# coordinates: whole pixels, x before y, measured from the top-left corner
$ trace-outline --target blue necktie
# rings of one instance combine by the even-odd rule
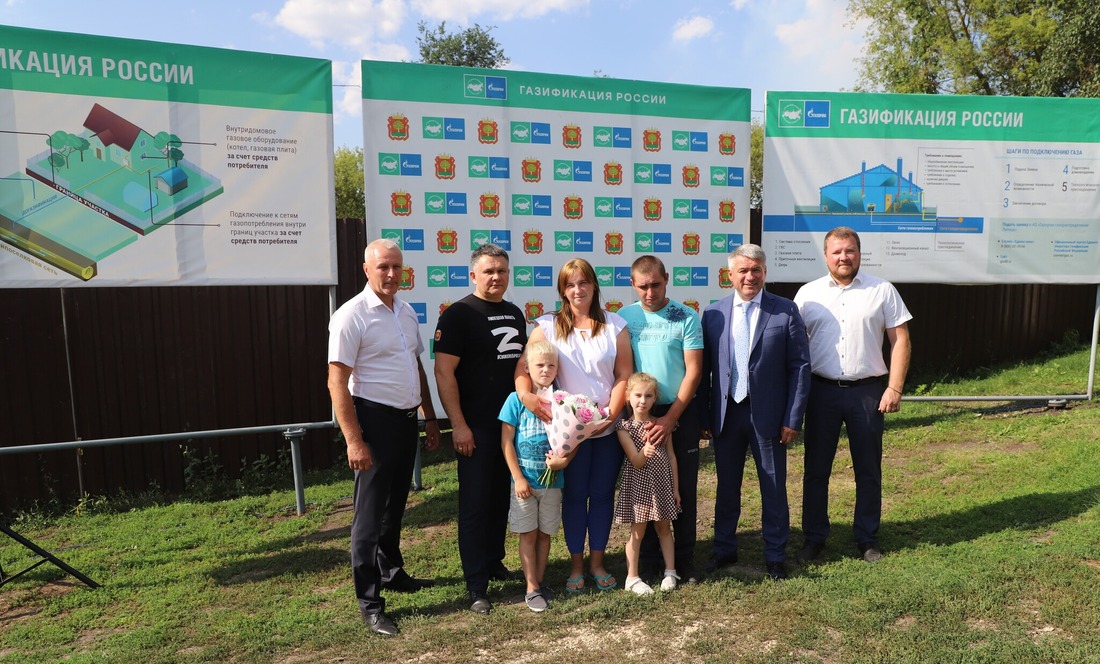
[[[750,321],[752,301],[739,304],[742,308],[743,314],[735,327],[734,338],[734,365],[735,381],[733,391],[733,397],[735,402],[739,403],[744,400],[748,393],[748,370],[750,339]]]

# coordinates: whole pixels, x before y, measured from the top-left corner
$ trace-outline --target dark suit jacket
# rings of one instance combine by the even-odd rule
[[[810,388],[811,370],[807,330],[796,306],[791,300],[765,292],[761,295],[759,316],[749,360],[749,386],[750,404],[757,435],[764,438],[778,438],[782,426],[801,431]],[[709,429],[715,438],[722,432],[731,380],[732,348],[730,334],[734,301],[739,296],[735,293],[707,307],[702,316],[704,339],[704,371],[697,398],[702,407],[703,427]]]

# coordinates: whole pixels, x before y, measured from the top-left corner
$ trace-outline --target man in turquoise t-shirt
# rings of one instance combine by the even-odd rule
[[[628,322],[634,359],[634,369],[654,376],[658,381],[658,400],[652,412],[658,418],[649,433],[658,439],[671,431],[677,463],[682,512],[674,522],[676,570],[687,583],[697,580],[694,562],[694,551],[696,540],[696,503],[699,463],[700,422],[693,400],[702,374],[703,338],[699,315],[693,308],[667,298],[668,275],[662,262],[654,256],[644,255],[635,260],[631,269],[631,283],[640,300],[617,312]],[[651,526],[642,542],[641,557],[643,568],[663,567],[656,535]]]

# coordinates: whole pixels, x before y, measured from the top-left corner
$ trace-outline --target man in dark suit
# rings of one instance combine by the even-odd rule
[[[785,560],[789,526],[789,512],[786,491],[786,445],[795,440],[801,428],[810,390],[810,358],[807,331],[794,302],[765,292],[766,255],[759,245],[745,244],[733,251],[727,259],[735,293],[705,308],[702,320],[704,339],[704,374],[697,399],[704,406],[703,433],[712,436],[718,481],[715,512],[714,554],[707,571],[716,571],[737,562],[736,529],[740,514],[740,494],[747,449],[751,451],[757,467],[762,499],[762,528],[767,575],[776,580],[786,578]]]

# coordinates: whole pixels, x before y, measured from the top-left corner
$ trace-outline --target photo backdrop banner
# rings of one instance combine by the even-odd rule
[[[890,281],[917,283],[1100,283],[1100,99],[1083,99],[799,92],[767,92],[764,168],[763,244],[769,255],[769,280],[801,283],[827,274],[822,245],[825,233],[835,226],[850,226],[861,235],[863,267]]]
[[[401,296],[418,310],[425,339],[432,338],[439,312],[471,292],[469,257],[474,248],[490,241],[510,251],[511,283],[506,297],[525,311],[528,321],[560,307],[556,286],[557,272],[568,259],[582,257],[595,267],[605,308],[614,311],[637,300],[628,280],[630,264],[638,256],[651,253],[662,259],[670,275],[669,296],[699,310],[732,291],[725,258],[730,251],[749,239],[750,90],[429,65],[366,61],[362,63],[366,205],[369,239],[391,238],[403,249],[405,268]]]
[[[331,65],[329,61],[0,26],[0,287],[327,284],[336,283],[332,128]]]

